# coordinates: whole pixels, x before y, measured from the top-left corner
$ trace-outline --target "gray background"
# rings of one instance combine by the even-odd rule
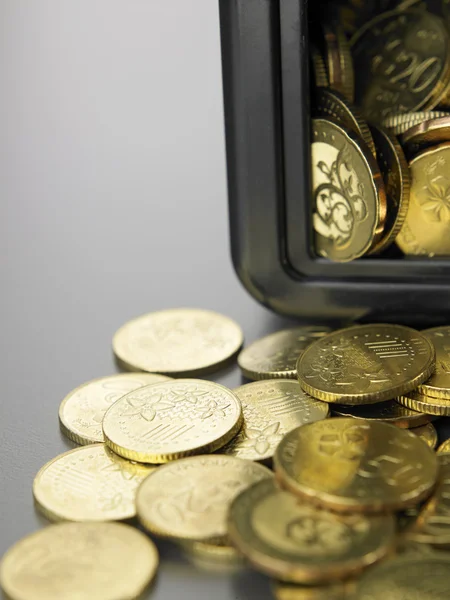
[[[34,475],[45,462],[73,446],[59,432],[57,412],[61,399],[73,388],[90,379],[116,372],[111,349],[112,334],[124,321],[149,311],[167,307],[192,306],[213,309],[235,318],[242,326],[248,341],[286,324],[255,303],[244,291],[233,272],[229,254],[218,9],[216,0],[4,0],[0,1],[0,207],[2,386],[0,430],[0,555],[18,539],[47,523],[34,512],[31,490]],[[152,598],[162,600],[174,598],[228,600],[270,597],[268,581],[248,571],[231,577],[194,570],[169,546],[162,546],[162,568]],[[212,378],[232,387],[242,383],[236,367]]]

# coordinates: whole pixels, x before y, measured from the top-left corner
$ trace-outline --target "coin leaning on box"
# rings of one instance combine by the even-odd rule
[[[232,390],[213,382],[184,376],[205,367],[207,360],[202,350],[198,357],[185,346],[192,338],[193,349],[216,343],[211,331],[218,332],[217,343],[229,353],[243,337],[238,325],[216,313],[195,311],[199,330],[191,337],[185,333],[193,328],[192,311],[179,311],[169,334],[154,324],[165,320],[164,310],[131,322],[140,348],[151,348],[149,356],[157,356],[159,342],[164,353],[183,344],[179,366],[170,363],[176,379],[153,373],[116,374],[81,385],[63,399],[59,411],[61,431],[79,447],[64,453],[45,464],[34,477],[33,494],[37,510],[50,521],[61,521],[21,540],[7,552],[0,567],[1,588],[14,600],[64,598],[66,584],[54,577],[59,567],[78,574],[82,568],[71,546],[101,554],[88,579],[74,579],[77,598],[90,600],[93,596],[116,600],[115,588],[123,590],[123,597],[135,598],[153,580],[158,564],[157,550],[148,537],[168,539],[177,544],[193,568],[232,573],[250,566],[273,578],[276,598],[346,598],[350,590],[378,589],[370,575],[378,569],[397,582],[399,568],[414,568],[419,551],[438,571],[448,564],[450,516],[447,497],[449,444],[442,440],[435,454],[438,438],[434,424],[440,414],[450,414],[450,379],[447,373],[449,326],[421,331],[398,325],[355,325],[335,331],[325,326],[298,327],[274,333],[248,345],[237,358],[244,377],[257,379]],[[133,578],[115,564],[126,546],[129,552],[140,552],[139,577]],[[31,551],[37,561],[47,545],[46,565],[32,581],[21,577]],[[107,570],[112,569],[111,585],[97,592]],[[224,364],[224,352],[214,350],[217,368]],[[223,322],[229,327],[230,343],[223,339]],[[133,363],[120,346],[122,364]],[[450,589],[440,578],[435,589]],[[138,521],[148,536],[133,528]],[[61,540],[70,540],[69,548],[62,547]]]

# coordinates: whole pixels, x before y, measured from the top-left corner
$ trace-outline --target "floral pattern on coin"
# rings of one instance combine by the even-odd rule
[[[127,458],[144,462],[164,462],[170,458],[216,449],[224,445],[239,431],[242,421],[242,409],[239,401],[232,391],[223,386],[207,381],[189,379],[185,380],[172,380],[138,389],[123,397],[110,408],[105,417],[103,426],[106,442],[114,451]]]
[[[239,433],[222,449],[222,453],[231,455],[250,460],[266,460],[271,458],[277,446],[287,432],[300,425],[328,417],[328,405],[312,398],[303,392],[297,381],[277,379],[275,380],[264,380],[243,385],[234,390],[242,405],[244,423]]]

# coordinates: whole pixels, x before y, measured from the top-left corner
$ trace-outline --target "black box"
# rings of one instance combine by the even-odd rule
[[[263,304],[281,314],[320,320],[378,320],[427,325],[450,322],[450,259],[405,257],[394,251],[383,257],[365,257],[349,263],[333,263],[314,254],[312,243],[310,185],[308,9],[307,0],[219,0],[220,9],[231,242],[233,262],[240,279],[248,291]]]

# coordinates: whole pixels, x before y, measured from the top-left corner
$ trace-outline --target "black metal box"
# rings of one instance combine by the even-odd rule
[[[304,0],[219,0],[220,9],[231,242],[233,262],[239,277],[246,288],[260,302],[281,314],[324,320],[365,319],[427,324],[450,321],[450,259],[403,257],[394,252],[387,256],[363,258],[344,264],[333,263],[314,254],[312,247],[310,192],[310,176],[308,38],[308,2]]]

